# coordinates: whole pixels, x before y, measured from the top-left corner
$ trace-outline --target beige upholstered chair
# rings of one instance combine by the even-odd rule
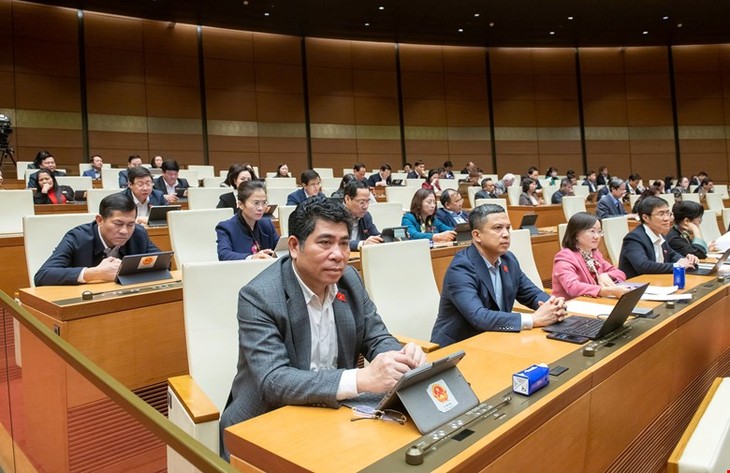
[[[0,233],[22,233],[23,229],[23,217],[30,215],[34,215],[34,210],[33,191],[30,189],[23,189],[19,190],[4,190],[0,191],[0,209],[2,209],[2,217],[0,217]]]
[[[230,207],[229,208],[213,209],[178,211],[167,212],[167,217],[170,240],[177,267],[180,268],[189,263],[217,261],[217,239],[215,228],[219,222],[231,218],[233,211]]]
[[[628,232],[628,220],[626,215],[608,218],[604,218],[601,222],[604,235],[604,239],[608,255],[614,265],[618,267],[618,263],[624,237]]]

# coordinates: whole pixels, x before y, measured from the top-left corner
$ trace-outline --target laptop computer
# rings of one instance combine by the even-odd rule
[[[289,255],[288,237],[281,237],[278,241],[276,246],[274,250],[276,257],[283,257]]]
[[[530,235],[538,235],[539,231],[536,225],[536,221],[539,215],[535,214],[524,214],[521,220],[520,229],[527,229],[530,231]]]
[[[730,256],[730,247],[724,253],[712,267],[704,267],[690,268],[686,269],[686,272],[695,275],[711,275],[716,273],[723,266]]]
[[[404,179],[392,179],[391,181],[391,185],[394,186],[402,186],[405,184]]]
[[[116,278],[117,283],[123,285],[142,283],[165,279],[171,279],[172,276],[169,270],[174,252],[170,251],[162,252],[124,256],[119,267]]]
[[[155,206],[151,207],[150,212],[148,218],[148,227],[156,227],[167,226],[167,221],[166,216],[168,212],[173,211],[181,210],[181,205],[167,205],[165,206]]]
[[[406,372],[393,387],[389,390],[375,408],[379,410],[393,407],[400,402],[408,413],[421,434],[432,431],[478,405],[479,401],[468,382],[464,378],[456,366],[465,355],[465,351],[459,351],[435,361]]]
[[[454,230],[457,232],[456,239],[457,242],[466,242],[471,241],[472,237],[471,230],[469,223],[460,223],[456,225]]]
[[[384,242],[391,242],[404,241],[410,239],[407,231],[407,227],[403,226],[398,227],[389,227],[383,229],[380,236],[382,237]]]
[[[269,204],[266,211],[265,210],[264,216],[267,217],[271,218],[278,207],[278,205],[276,204]]]
[[[580,316],[575,316],[569,317],[558,323],[542,328],[546,332],[580,336],[595,340],[605,336],[621,328],[642,296],[649,284],[643,284],[628,292],[623,294],[619,299],[609,315],[605,320]]]

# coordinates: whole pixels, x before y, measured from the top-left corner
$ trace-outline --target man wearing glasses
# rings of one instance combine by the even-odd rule
[[[66,234],[51,255],[34,276],[35,286],[52,285],[73,285],[96,281],[114,281],[122,258],[126,255],[152,253],[161,251],[149,239],[148,234],[142,226],[135,224],[136,214],[136,207],[132,199],[120,192],[106,197],[100,203],[99,213],[93,222],[75,227]]]
[[[338,408],[341,401],[354,398],[364,392],[385,393],[409,370],[426,362],[423,350],[412,342],[402,346],[388,332],[356,271],[348,265],[351,217],[340,201],[323,197],[314,197],[299,204],[289,219],[289,256],[280,258],[240,290],[238,303],[239,345],[238,370],[232,384],[229,399],[220,420],[222,440],[224,428],[286,405],[305,405]],[[363,368],[356,368],[360,353],[370,362]],[[221,455],[227,459],[227,452],[221,440]]]
[[[297,205],[302,202],[311,197],[319,195],[325,196],[321,192],[321,179],[319,175],[316,171],[310,169],[303,172],[301,176],[301,188],[293,192],[287,196],[287,201],[286,205]]]
[[[664,237],[669,231],[673,223],[672,214],[665,200],[651,195],[640,202],[637,210],[641,224],[624,237],[619,260],[619,268],[630,278],[643,274],[672,273],[674,263],[686,268],[695,267],[699,261],[695,255],[690,254],[684,258],[667,244]]]
[[[128,177],[129,187],[121,193],[133,199],[137,209],[137,223],[145,225],[148,223],[149,214],[151,206],[156,206],[169,205],[164,195],[161,191],[153,189],[153,181],[150,171],[143,166],[130,168],[127,173]]]
[[[354,219],[352,226],[350,241],[350,249],[357,252],[363,245],[376,244],[384,242],[372,220],[372,217],[368,211],[370,203],[370,191],[368,185],[362,181],[354,180],[345,185],[344,204]]]
[[[443,208],[437,209],[435,216],[439,220],[445,225],[452,229],[456,228],[457,224],[468,223],[469,219],[468,214],[462,210],[464,200],[458,191],[451,189],[445,189],[442,193],[440,199]]]

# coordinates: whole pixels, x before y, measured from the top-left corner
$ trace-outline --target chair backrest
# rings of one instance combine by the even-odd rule
[[[511,229],[511,241],[509,250],[516,256],[523,272],[536,286],[542,290],[544,289],[543,283],[536,265],[532,249],[531,236],[529,229]]]
[[[396,227],[401,225],[403,213],[402,204],[397,202],[389,202],[385,203],[378,203],[370,205],[368,210],[372,217],[373,222],[378,230],[382,231],[383,228]]]
[[[30,284],[34,287],[34,277],[37,271],[50,256],[65,234],[74,227],[93,221],[96,214],[81,214],[70,213],[66,214],[37,215],[30,215],[23,218],[23,227],[26,262]]]
[[[423,341],[430,340],[431,331],[436,319],[440,297],[433,273],[428,240],[412,240],[411,241],[362,246],[361,254],[363,278],[365,286],[379,313],[391,334],[413,337]]]
[[[93,189],[92,178],[87,176],[59,176],[56,178],[59,185],[63,185],[71,187],[74,191],[79,190],[86,190]]]
[[[675,199],[674,194],[669,193],[671,194],[658,194],[658,197],[662,198],[664,200],[668,203],[670,209],[672,208],[675,202]],[[633,203],[632,206],[633,208]]]
[[[729,199],[730,197],[728,194],[728,185],[724,184],[715,184],[713,187],[713,193],[719,194],[722,195],[723,199]]]
[[[407,178],[405,182],[406,187],[421,188],[425,180],[421,178]]]
[[[705,196],[708,208],[712,210],[720,211],[724,208],[724,204],[722,195],[717,193],[707,193]],[[699,201],[699,194],[691,194],[697,196]],[[683,198],[686,195],[690,194],[683,194]]]
[[[182,266],[183,282],[183,305],[189,373],[196,383],[208,396],[220,412],[223,410],[236,372],[239,351],[237,309],[238,305],[238,294],[241,288],[276,260],[272,259],[266,260],[259,259],[247,261],[231,261],[199,263],[190,263]]]
[[[101,174],[102,176],[102,187],[105,189],[120,189],[119,184],[119,173],[127,168],[102,168]]]
[[[24,179],[26,168],[27,170],[29,165],[33,164],[33,161],[17,161],[16,159],[16,173],[17,179]]]
[[[285,178],[267,177],[265,180],[267,190],[274,188],[297,188],[297,183],[295,178]]]
[[[478,192],[483,189],[479,186],[471,186],[467,187],[467,192],[469,203],[473,209],[476,205],[476,201],[475,203],[476,198],[475,196],[477,192]]]
[[[283,205],[278,207],[279,219],[280,236],[283,237],[288,236],[288,221],[291,214],[296,208],[296,206],[289,206]]]
[[[581,196],[564,196],[562,200],[562,205],[565,217],[567,222],[574,214],[580,212],[586,212],[585,197]]]
[[[685,201],[690,201],[698,203],[702,203],[700,201],[700,195],[695,193],[683,193],[682,196],[682,200]],[[709,205],[709,198],[708,200],[708,207]],[[706,195],[710,195],[712,194],[708,194]],[[722,202],[721,198],[720,201]]]
[[[580,196],[584,198],[588,196],[590,194],[589,189],[589,187],[585,185],[578,184],[573,187],[573,191],[575,196]]]
[[[404,212],[410,211],[411,202],[415,193],[418,189],[417,187],[399,186],[388,186],[386,189],[386,194],[387,202],[397,202],[401,204]]]
[[[167,212],[167,218],[171,245],[174,252],[175,261],[178,269],[187,263],[217,261],[217,248],[215,227],[219,222],[229,219],[233,214],[233,209],[229,208],[177,211]]]
[[[290,194],[298,189],[297,187],[275,187],[271,188],[267,186],[266,193],[268,202],[272,204],[276,204],[281,207],[286,204],[289,193]]]
[[[543,198],[545,203],[551,203],[551,199],[553,194],[559,189],[559,185],[544,185],[543,188]]]
[[[559,224],[558,225],[558,245],[561,249],[562,247],[562,243],[565,233],[567,229],[567,223],[561,223]]]
[[[189,169],[181,169],[178,174],[178,177],[188,180],[189,187],[199,187],[200,183],[199,182],[199,177],[197,171]]]
[[[87,193],[87,211],[94,215],[99,213],[99,208],[101,200],[107,196],[113,194],[121,192],[122,191],[118,187],[110,189],[105,188],[101,189],[88,189],[86,195]]]
[[[615,266],[618,266],[618,263],[624,236],[628,233],[628,220],[626,215],[607,218],[604,218],[601,222],[604,235],[606,248],[608,252],[608,255]]]
[[[503,198],[495,198],[493,199],[476,199],[475,203],[477,207],[484,204],[495,204],[500,206],[504,208],[507,215],[509,215],[508,210],[507,199]]]
[[[510,186],[507,190],[507,197],[508,195],[510,205],[519,205],[519,200],[521,193],[521,186]]]
[[[459,185],[458,184],[458,180],[456,179],[440,179],[439,182],[439,186],[441,187],[442,191],[446,189],[449,189],[458,190]]]
[[[332,193],[339,188],[342,178],[327,177],[323,177],[321,180],[321,184],[323,189],[333,189]],[[328,196],[331,194],[324,193]]]
[[[640,194],[630,194],[629,197],[629,203],[631,208],[633,209],[636,203],[640,196]]]
[[[226,178],[225,176],[213,176],[211,177],[204,177],[203,180],[203,187],[211,188],[216,187],[221,187],[221,186],[224,182]]]
[[[730,209],[726,208],[722,210],[723,222],[724,228],[724,232],[730,231]]]
[[[705,210],[700,227],[700,231],[704,240],[709,243],[711,241],[715,240],[720,237],[722,233],[720,232],[718,224],[717,219],[718,212],[714,210]]]
[[[34,215],[34,210],[33,191],[30,189],[21,189],[17,190],[4,190],[0,191],[0,209],[2,209],[2,216],[0,219],[0,233],[22,233],[23,229],[23,217],[30,215]]]
[[[188,170],[196,172],[198,179],[203,179],[207,177],[215,177],[215,171],[214,166],[210,165],[188,165],[187,168]]]
[[[314,167],[313,170],[318,173],[321,179],[329,178],[333,178],[334,176],[333,169],[331,168],[318,168]]]
[[[399,172],[392,172],[391,175],[391,180],[397,180],[395,179],[403,180],[407,179],[407,174],[409,173]]]
[[[192,187],[188,189],[188,207],[190,210],[215,209],[219,201],[220,195],[233,192],[231,187],[200,187],[194,188]]]

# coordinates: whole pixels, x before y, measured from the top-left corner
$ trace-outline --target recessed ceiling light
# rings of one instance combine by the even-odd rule
[[[549,33],[550,35],[554,35],[556,33],[554,31],[550,31]]]
[[[668,20],[669,18],[669,16],[663,16],[662,19],[664,20]]]
[[[265,16],[267,17],[271,15],[270,14],[269,12],[265,12],[264,15]]]
[[[476,13],[475,12],[474,17],[480,17],[480,13]]]
[[[572,21],[574,18],[573,16],[568,16],[567,19]]]
[[[684,25],[682,23],[678,23],[677,26],[679,28],[680,28]]]
[[[647,31],[643,31],[642,35],[643,34],[644,35],[648,35],[649,32]]]
[[[460,33],[462,33],[464,31],[463,28],[458,28],[457,32],[458,31]]]
[[[385,7],[384,6],[380,6],[377,8],[381,11],[385,10]]]
[[[249,1],[248,0],[244,0],[243,3],[244,6],[248,6],[249,5]]]
[[[495,25],[495,23],[494,22],[490,22],[489,25],[489,27],[494,27]]]
[[[365,25],[364,26],[368,27],[371,25],[369,24],[371,23],[367,22],[363,24]]]

